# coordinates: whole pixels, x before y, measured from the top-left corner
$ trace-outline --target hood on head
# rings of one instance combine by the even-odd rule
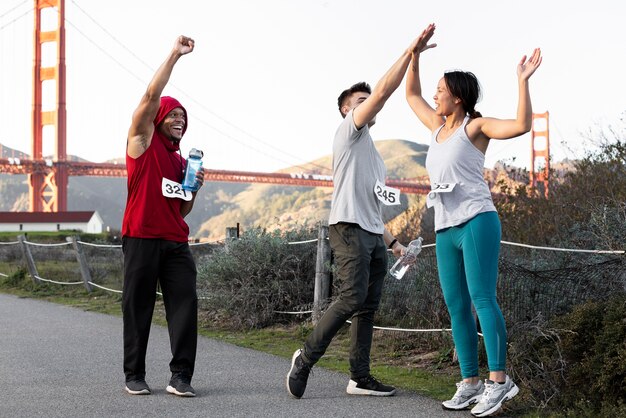
[[[154,121],[154,127],[158,126],[165,118],[170,111],[176,108],[181,108],[185,115],[185,124],[183,128],[183,136],[186,131],[188,123],[188,115],[186,110],[177,99],[169,96],[163,96],[160,100],[160,106]]]

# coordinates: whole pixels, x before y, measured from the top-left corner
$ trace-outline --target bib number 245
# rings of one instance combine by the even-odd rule
[[[396,205],[400,205],[400,190],[395,188],[389,187],[385,185],[379,181],[377,181],[374,190],[376,197],[384,204],[388,206]]]

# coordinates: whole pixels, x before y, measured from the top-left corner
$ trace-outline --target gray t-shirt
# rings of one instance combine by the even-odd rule
[[[375,187],[377,180],[384,184],[386,176],[384,161],[375,147],[367,125],[358,130],[353,119],[353,114],[351,110],[336,131],[333,146],[333,175],[334,187],[329,222],[330,226],[341,222],[357,223],[363,230],[382,235],[384,231],[382,216],[381,202],[376,198]]]
[[[442,143],[438,143],[436,139],[441,127],[433,133],[426,161],[426,166],[432,187],[438,184],[455,184],[450,193],[431,193],[428,198],[428,203],[433,205],[435,210],[435,230],[439,231],[445,228],[459,225],[484,212],[496,211],[489,188],[483,176],[483,171],[485,156],[470,140],[464,130],[470,118],[466,117],[462,125],[447,139]]]

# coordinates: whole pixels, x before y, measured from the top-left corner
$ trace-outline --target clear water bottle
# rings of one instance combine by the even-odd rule
[[[411,265],[415,262],[417,255],[421,252],[422,248],[422,243],[423,239],[419,236],[418,238],[410,242],[404,255],[398,258],[396,262],[389,271],[389,274],[396,279],[400,280],[404,275]]]
[[[198,190],[199,186],[196,180],[196,174],[198,170],[202,167],[202,163],[203,151],[192,148],[189,153],[186,168],[184,174],[182,186],[184,190],[191,191],[193,192]]]

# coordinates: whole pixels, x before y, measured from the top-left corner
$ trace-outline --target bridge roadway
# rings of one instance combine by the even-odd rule
[[[167,328],[153,325],[147,356],[147,379],[153,391],[151,396],[130,396],[123,390],[121,318],[50,303],[0,294],[0,417],[149,417],[162,416],[191,417],[380,417],[470,417],[469,412],[449,412],[442,409],[439,402],[407,391],[400,391],[395,397],[379,398],[346,395],[345,390],[348,378],[345,374],[315,368],[304,397],[298,401],[290,397],[285,390],[285,378],[291,362],[287,359],[228,344],[200,336],[195,376],[192,383],[197,392],[197,398],[180,398],[165,392],[169,376],[168,363],[170,358]]]
[[[128,175],[124,164],[80,162],[76,161],[54,162],[50,160],[38,160],[7,158],[0,158],[0,173],[15,174],[26,174],[37,173],[45,175],[49,175],[59,168],[64,166],[68,176],[124,177]],[[333,187],[332,176],[328,175],[305,173],[271,173],[205,169],[205,181],[212,182],[266,183],[283,185],[317,187]],[[427,177],[412,179],[386,179],[386,186],[397,188],[403,193],[416,194],[426,194],[430,192],[430,186]]]

